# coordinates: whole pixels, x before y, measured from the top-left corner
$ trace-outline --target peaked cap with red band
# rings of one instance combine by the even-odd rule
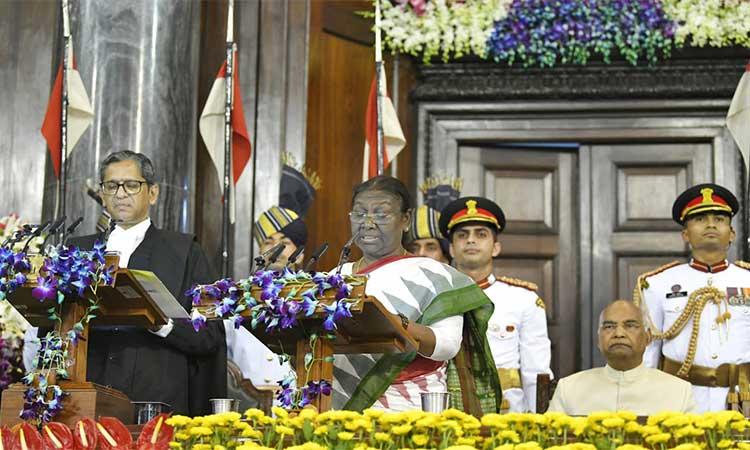
[[[469,223],[480,223],[496,229],[499,234],[505,227],[506,221],[503,211],[496,203],[488,199],[480,197],[462,197],[448,204],[441,212],[439,222],[439,227],[443,236],[449,236],[455,229],[458,225]]]
[[[739,211],[739,203],[736,197],[727,189],[716,184],[708,183],[691,187],[678,196],[673,205],[672,212],[672,217],[674,221],[682,225],[691,217],[703,213],[711,212],[714,213],[722,213],[732,217]]]

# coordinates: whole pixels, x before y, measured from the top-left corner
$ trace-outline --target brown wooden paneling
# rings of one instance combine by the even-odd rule
[[[331,248],[318,264],[318,270],[328,270],[338,261],[338,253],[351,234],[347,214],[350,208],[352,190],[361,180],[364,137],[364,118],[368,94],[374,71],[374,52],[372,47],[362,43],[361,32],[362,20],[355,12],[369,9],[372,3],[368,0],[342,1],[313,0],[311,6],[309,48],[308,105],[306,165],[320,175],[323,184],[306,219],[309,230],[308,247],[311,251],[323,242],[329,242]],[[415,79],[412,65],[403,58],[400,62],[399,77],[398,110],[404,132],[408,140],[412,114],[407,94]],[[409,186],[414,186],[411,150],[407,148],[397,157],[399,177]],[[392,87],[392,60],[387,60],[385,69]],[[332,23],[336,23],[335,34],[328,30]],[[351,258],[359,258],[359,251],[355,248]],[[368,28],[373,24],[370,19],[366,23]]]

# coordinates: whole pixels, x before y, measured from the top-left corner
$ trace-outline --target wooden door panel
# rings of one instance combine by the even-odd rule
[[[577,252],[576,194],[574,190],[576,179],[576,155],[573,151],[518,148],[496,148],[464,147],[459,149],[459,175],[464,178],[464,195],[480,195],[492,199],[500,205],[506,216],[506,228],[500,236],[503,251],[495,263],[495,275],[517,278],[532,282],[539,286],[539,295],[545,301],[549,335],[552,342],[552,369],[557,376],[565,376],[576,371],[578,344],[576,321],[578,311]]]
[[[596,319],[604,306],[617,298],[631,298],[636,276],[675,259],[685,259],[688,250],[679,233],[680,226],[671,220],[672,204],[677,195],[691,185],[712,180],[712,150],[710,144],[664,144],[593,145],[581,149],[591,154],[592,274],[592,316]],[[594,366],[604,363],[597,349],[591,349]],[[596,342],[598,320],[592,320],[591,341]]]

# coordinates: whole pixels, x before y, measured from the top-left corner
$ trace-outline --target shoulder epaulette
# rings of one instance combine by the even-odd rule
[[[641,299],[640,291],[649,287],[649,282],[648,284],[647,278],[658,274],[678,265],[682,263],[676,260],[661,266],[651,271],[643,273],[637,277],[636,285],[634,289],[633,297],[633,301],[636,305],[640,305]]]
[[[733,264],[737,266],[746,270],[750,270],[750,262],[742,261],[743,260],[738,260],[733,262]]]
[[[538,286],[534,283],[514,278],[502,276],[498,278],[498,280],[510,285],[514,286],[521,287],[534,292],[538,291]]]

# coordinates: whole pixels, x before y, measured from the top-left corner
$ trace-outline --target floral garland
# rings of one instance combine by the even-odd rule
[[[659,54],[669,56],[672,45],[673,24],[665,15],[659,0],[514,0],[507,17],[496,24],[488,43],[492,57],[497,61],[504,61],[512,64],[517,60],[525,66],[538,65],[542,67],[551,67],[558,63],[586,64],[593,54],[598,54],[608,63],[615,49],[633,65],[644,56],[650,64],[656,64]]]
[[[96,317],[95,311],[99,308],[97,290],[100,285],[112,284],[114,267],[105,265],[104,250],[104,243],[96,242],[92,251],[82,251],[76,247],[50,247],[37,279],[37,285],[32,291],[32,296],[41,302],[50,301],[54,304],[48,309],[49,319],[58,325],[40,340],[40,349],[35,358],[34,367],[22,380],[27,387],[24,396],[24,405],[20,416],[25,420],[41,424],[50,422],[63,408],[63,398],[67,395],[60,386],[51,381],[54,375],[64,378],[68,376],[67,372],[69,349],[80,340],[85,326]],[[62,308],[66,299],[73,301],[86,298],[87,307],[79,321],[69,330],[62,330]]]
[[[204,327],[208,317],[219,318],[231,321],[237,329],[250,317],[250,326],[253,330],[262,325],[268,333],[299,327],[299,317],[311,317],[317,312],[323,313],[322,334],[309,333],[310,352],[305,354],[304,361],[307,378],[303,380],[296,380],[296,373],[291,373],[278,383],[281,387],[276,398],[284,408],[293,409],[301,408],[311,403],[321,395],[331,395],[332,387],[330,380],[309,380],[309,374],[313,363],[318,362],[313,356],[320,339],[334,339],[338,321],[352,317],[351,311],[354,301],[348,298],[357,281],[338,274],[295,272],[285,269],[281,272],[259,271],[248,278],[237,281],[227,278],[208,285],[195,285],[186,293],[195,307],[191,314],[191,321],[196,331]],[[331,290],[335,292],[334,300],[329,303],[322,302],[318,297]],[[204,306],[207,298],[211,305],[201,311],[198,306]],[[289,354],[281,354],[281,363],[289,359]],[[256,299],[252,293],[254,288],[261,293]],[[280,296],[283,288],[288,288],[286,296]]]
[[[248,409],[243,418],[238,412],[192,418],[181,416],[173,416],[165,422],[174,428],[174,440],[169,444],[172,449],[201,449],[234,448],[238,450],[263,449],[317,450],[328,449],[378,449],[385,450],[425,448],[459,450],[489,449],[512,450],[656,450],[750,450],[750,445],[746,441],[750,424],[739,412],[727,411],[701,414],[662,413],[649,417],[646,424],[639,423],[635,414],[628,412],[602,412],[583,417],[571,417],[561,413],[531,414],[488,414],[479,419],[452,408],[439,414],[416,411],[392,413],[369,409],[361,413],[350,411],[331,411],[320,413],[308,407],[295,416],[280,408],[273,407],[274,418],[267,416],[260,410]]]
[[[742,0],[662,0],[665,12],[678,24],[675,39],[676,45],[681,46],[687,43],[693,46],[702,47],[706,45],[714,47],[725,47],[735,45],[750,47],[750,2]]]
[[[586,64],[593,55],[598,55],[608,64],[614,52],[618,52],[632,65],[644,60],[653,66],[660,57],[669,58],[672,48],[686,45],[724,47],[734,45],[750,46],[750,3],[743,0],[372,0],[381,2],[384,44],[394,52],[421,56],[423,63],[429,63],[438,53],[444,62],[469,54],[511,64],[519,62],[525,66],[549,67],[561,63]]]
[[[493,23],[505,17],[509,0],[429,0],[418,4],[399,1],[397,5],[387,1],[382,1],[382,27],[385,32],[384,43],[395,52],[406,53],[415,56],[421,55],[423,62],[428,63],[434,56],[439,54],[444,62],[470,54],[486,57],[488,49],[486,43],[493,28]]]

